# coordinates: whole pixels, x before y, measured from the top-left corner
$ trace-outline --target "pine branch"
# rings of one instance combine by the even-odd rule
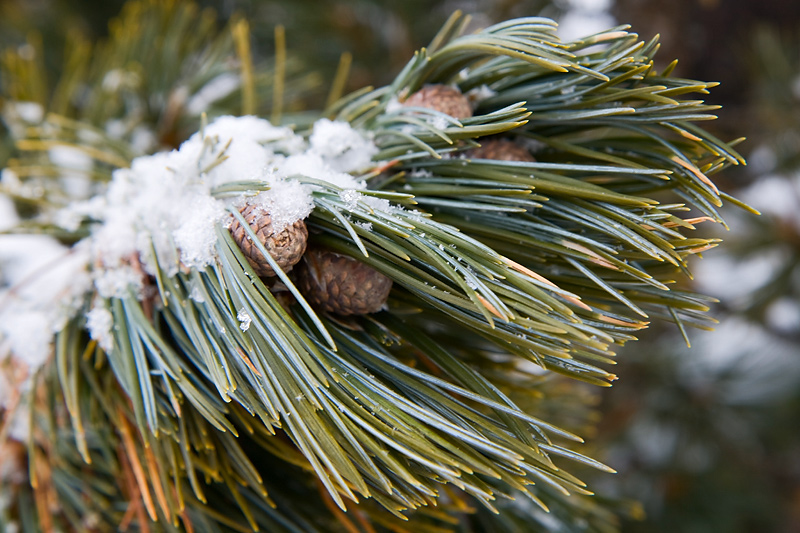
[[[207,202],[229,201],[211,227],[211,261],[189,263],[173,232],[165,235],[149,219],[168,215],[159,204],[138,223],[134,253],[115,258],[99,255],[86,264],[96,278],[57,337],[54,364],[43,369],[41,388],[49,393],[31,440],[31,459],[52,471],[52,482],[42,484],[63,504],[57,520],[76,530],[89,515],[106,525],[159,523],[166,529],[197,526],[210,530],[324,530],[331,522],[352,530],[354,515],[392,530],[409,516],[435,529],[475,502],[505,513],[502,521],[511,531],[523,516],[541,521],[545,510],[569,528],[584,519],[594,531],[611,531],[613,519],[591,499],[584,483],[565,469],[567,461],[608,472],[614,470],[574,450],[581,438],[560,426],[585,417],[583,410],[556,402],[545,417],[535,399],[560,375],[607,387],[616,377],[604,368],[613,362],[613,347],[627,342],[654,317],[707,328],[707,299],[670,287],[689,272],[686,259],[715,245],[717,241],[687,236],[701,220],[718,221],[723,197],[707,175],[743,161],[733,149],[694,124],[716,108],[683,95],[706,92],[713,84],[677,79],[651,69],[657,43],[644,43],[621,27],[568,44],[558,41],[553,21],[537,18],[516,19],[464,36],[465,20],[457,13],[389,86],[347,95],[323,112],[349,131],[355,128],[375,143],[374,161],[346,173],[308,164],[286,175],[242,176],[215,184],[212,177],[243,152],[207,124],[177,152],[139,159],[130,128],[117,140],[107,133],[107,121],[122,119],[155,127],[161,144],[178,145],[191,118],[185,99],[223,74],[233,40],[227,33],[208,41],[213,24],[186,3],[132,3],[112,32],[111,42],[86,69],[89,81],[122,75],[110,100],[92,92],[70,119],[51,115],[21,133],[16,149],[27,156],[8,165],[28,185],[44,184],[31,227],[58,228],[96,250],[111,213],[79,205],[59,176],[68,168],[51,155],[54,147],[67,146],[91,160],[78,175],[111,206],[110,189],[141,173],[168,168],[170,177],[203,189]],[[342,317],[313,304],[289,268],[282,268],[240,210],[241,204],[288,183],[308,193],[310,245],[357,259],[394,282],[387,305],[379,313]],[[476,115],[464,119],[405,102],[425,84],[451,84],[472,97]],[[294,157],[309,157],[320,120],[307,130],[273,129],[252,148],[269,151],[275,168]],[[533,150],[536,161],[504,161],[475,157],[472,150],[499,137]],[[276,276],[262,279],[229,227],[239,223],[247,240]],[[528,364],[540,365],[543,383],[526,389],[517,376]],[[321,502],[331,511],[317,520],[304,513],[308,501]],[[151,75],[117,69],[135,60],[148,60]],[[535,507],[508,507],[505,498],[527,498]],[[58,218],[66,205],[77,219],[68,228]],[[106,290],[116,275],[125,277],[122,291]],[[290,495],[274,471],[290,472]],[[248,102],[265,102],[258,92],[246,92]],[[150,52],[155,36],[165,36],[161,46]],[[92,473],[88,480],[74,474],[83,467]],[[677,216],[692,207],[700,216]],[[429,509],[444,500],[442,515]],[[476,529],[485,518],[475,510]]]

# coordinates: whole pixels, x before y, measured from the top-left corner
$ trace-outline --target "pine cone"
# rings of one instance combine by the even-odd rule
[[[270,215],[260,207],[255,205],[248,205],[239,210],[271,256],[284,271],[289,271],[301,258],[306,248],[308,236],[306,225],[301,219],[287,226],[278,233],[274,231]],[[249,237],[241,223],[235,218],[230,227],[230,232],[251,265],[258,275],[264,277],[274,276],[275,272]]]
[[[422,107],[432,109],[446,114],[458,119],[468,118],[473,116],[472,108],[468,99],[456,88],[448,85],[440,84],[434,85],[427,85],[410,96],[403,104],[407,106]]]
[[[481,146],[468,151],[464,154],[469,158],[476,159],[485,159],[509,161],[536,162],[535,158],[524,147],[509,140],[503,139],[492,139],[481,141]]]
[[[358,260],[332,252],[310,248],[306,253],[297,273],[298,287],[310,303],[326,311],[344,315],[366,314],[379,311],[387,300],[392,284],[392,280]]]

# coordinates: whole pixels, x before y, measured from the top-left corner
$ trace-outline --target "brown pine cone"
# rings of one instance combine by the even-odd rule
[[[328,251],[316,249],[308,249],[297,271],[298,288],[311,304],[326,311],[343,315],[352,315],[372,313],[380,311],[387,299],[393,283],[390,279],[367,265],[353,258]]]
[[[503,139],[492,139],[481,141],[481,146],[465,152],[466,157],[473,159],[486,159],[508,161],[535,162],[535,158],[531,155],[527,149],[509,140]]]
[[[469,118],[473,116],[472,108],[468,99],[456,88],[448,85],[440,84],[434,85],[427,85],[418,91],[412,94],[403,104],[407,106],[422,107],[432,109],[446,114],[458,119]]]
[[[249,204],[239,211],[256,234],[263,245],[284,272],[289,271],[301,258],[306,249],[308,234],[305,222],[299,220],[287,226],[278,233],[274,231],[270,215],[261,207]],[[239,223],[238,219],[234,219],[230,227],[230,232],[251,265],[258,275],[264,277],[274,276],[275,272],[249,237],[243,226]]]

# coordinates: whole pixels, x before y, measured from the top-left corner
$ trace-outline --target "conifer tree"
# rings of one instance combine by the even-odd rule
[[[673,287],[690,273],[686,260],[715,246],[718,240],[692,236],[698,222],[723,223],[718,207],[739,202],[718,189],[708,176],[743,161],[733,148],[698,126],[718,108],[699,99],[715,84],[674,77],[652,65],[659,43],[641,40],[624,26],[563,43],[552,20],[536,17],[514,19],[470,33],[467,18],[456,12],[387,86],[341,95],[344,67],[334,81],[328,103],[310,101],[315,78],[286,53],[284,31],[277,29],[275,60],[260,63],[250,51],[247,21],[239,17],[220,30],[210,14],[185,1],[132,0],[98,45],[71,35],[60,79],[48,86],[40,52],[9,51],[2,57],[3,115],[8,156],[0,185],[20,216],[7,233],[43,236],[30,242],[52,252],[53,260],[23,275],[9,274],[2,304],[3,447],[0,525],[30,531],[521,531],[614,531],[612,509],[576,475],[583,468],[614,471],[586,455],[580,434],[590,433],[593,389],[613,383],[614,352],[657,318],[685,327],[709,328],[708,298]]]

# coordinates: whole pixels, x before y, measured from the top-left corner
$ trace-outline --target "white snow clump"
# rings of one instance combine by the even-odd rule
[[[146,273],[154,274],[159,266],[174,276],[182,267],[202,269],[216,261],[216,225],[226,219],[228,205],[239,207],[246,202],[261,206],[270,213],[277,230],[308,216],[313,208],[311,188],[291,178],[300,175],[332,183],[345,188],[357,188],[365,185],[344,172],[366,167],[377,150],[373,143],[346,123],[323,119],[316,123],[308,143],[289,128],[272,126],[268,121],[252,116],[222,116],[182,144],[177,150],[136,158],[129,169],[120,169],[114,172],[112,181],[101,201],[94,200],[72,207],[85,213],[89,205],[93,206],[92,218],[101,221],[90,237],[94,257],[103,267],[96,278],[96,286],[104,297],[122,297],[132,286],[136,289],[135,272],[131,270],[131,257],[137,257]],[[230,182],[268,182],[270,189],[253,197],[222,200],[211,194],[214,188]]]
[[[372,141],[345,122],[322,119],[316,123],[308,141],[287,127],[277,127],[255,116],[221,116],[174,150],[136,158],[129,167],[114,171],[105,193],[73,203],[55,216],[56,222],[72,232],[87,218],[93,226],[89,237],[69,248],[46,236],[0,236],[0,383],[4,383],[3,366],[8,360],[27,369],[29,376],[50,358],[54,334],[87,303],[94,290],[103,298],[124,297],[134,294],[141,298],[145,274],[155,274],[159,268],[171,276],[186,268],[202,269],[216,262],[216,225],[226,225],[231,216],[225,209],[255,202],[269,212],[277,230],[307,217],[313,209],[313,185],[297,182],[298,175],[347,189],[354,203],[363,201],[377,209],[391,209],[389,202],[357,193],[367,185],[347,173],[367,169],[378,150]],[[85,315],[88,332],[104,350],[113,350],[113,315],[99,299]],[[74,188],[81,186],[69,170],[81,171],[91,163],[84,154],[75,150],[53,150],[52,157],[65,161],[64,185]],[[265,181],[270,189],[255,195],[221,199],[213,194],[214,189],[227,184],[251,181],[260,188]],[[0,196],[0,225],[9,227],[19,222],[9,200]],[[38,107],[19,105],[12,110],[29,121],[41,120]],[[216,92],[204,97],[217,98],[231,87],[221,78]],[[2,179],[9,185],[16,176],[5,168]],[[239,316],[243,331],[251,324],[246,313]],[[190,296],[196,303],[205,300],[197,289]],[[0,407],[4,407],[7,394],[0,394]],[[25,388],[27,382],[21,382],[15,389]]]

